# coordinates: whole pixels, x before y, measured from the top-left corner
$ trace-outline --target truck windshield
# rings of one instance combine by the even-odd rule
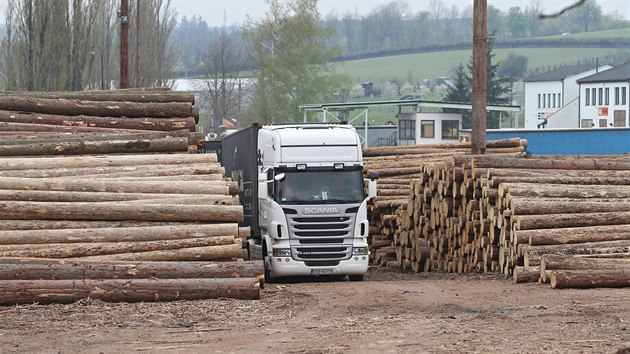
[[[361,170],[329,170],[325,171],[285,171],[285,178],[281,181],[276,181],[275,196],[275,200],[281,204],[307,204],[338,203],[360,203],[364,200],[363,178]]]

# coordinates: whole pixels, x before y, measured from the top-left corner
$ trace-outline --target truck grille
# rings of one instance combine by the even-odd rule
[[[292,255],[294,259],[316,264],[334,264],[350,258],[352,253],[352,247],[353,227],[356,215],[348,215],[317,217],[309,217],[287,214],[288,224],[290,230],[292,249]]]

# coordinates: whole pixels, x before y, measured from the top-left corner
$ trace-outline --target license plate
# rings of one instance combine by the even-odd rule
[[[331,268],[327,268],[329,269],[312,269],[311,271],[311,275],[329,275],[333,274],[333,269]]]

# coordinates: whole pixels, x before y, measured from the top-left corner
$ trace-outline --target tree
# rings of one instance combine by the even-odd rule
[[[498,70],[501,65],[501,62],[493,63],[493,59],[495,55],[493,52],[494,32],[488,35],[487,54],[487,86],[486,103],[492,105],[497,105],[510,104],[511,100],[509,93],[509,88],[505,86],[498,74]],[[491,111],[487,115],[486,124],[487,122],[487,128],[500,128],[500,116],[501,112]],[[472,56],[467,70],[472,73]],[[472,88],[472,77],[468,78],[470,87]]]
[[[452,78],[453,86],[448,88],[444,101],[448,102],[465,103],[471,103],[471,94],[472,90],[469,77],[463,64],[461,63],[454,69],[454,73]],[[463,128],[467,129],[471,128],[471,118],[470,111],[464,111],[456,109],[444,109],[444,112],[449,113],[462,113],[462,124]]]
[[[252,56],[257,68],[252,75],[255,81],[252,100],[247,113],[249,121],[278,122],[294,122],[299,116],[299,105],[324,101],[333,99],[335,94],[348,79],[345,75],[337,74],[328,62],[339,54],[339,48],[326,46],[325,41],[332,36],[331,30],[321,27],[316,0],[293,0],[280,4],[279,0],[268,0],[269,8],[265,18],[259,21],[247,20],[244,27],[243,34],[250,44]]]
[[[510,52],[506,58],[506,59],[502,61],[499,67],[497,74],[500,77],[511,82],[516,81],[524,76],[527,71],[528,61],[527,57]]]
[[[568,16],[571,22],[578,28],[582,28],[584,32],[588,32],[590,27],[591,29],[599,24],[602,18],[602,10],[601,6],[597,4],[595,0],[586,0],[584,3],[568,12]]]
[[[208,99],[213,120],[220,122],[225,118],[237,116],[240,112],[240,107],[242,95],[243,82],[240,77],[243,69],[246,63],[245,58],[245,51],[239,44],[237,37],[237,33],[229,33],[224,29],[219,35],[212,40],[204,55],[200,70],[204,79],[204,84],[202,90]]]
[[[510,7],[507,17],[507,26],[513,37],[518,38],[526,36],[527,25],[527,21],[525,15],[521,10],[520,7]]]

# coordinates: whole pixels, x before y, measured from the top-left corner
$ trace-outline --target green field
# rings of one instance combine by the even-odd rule
[[[371,81],[377,86],[387,81],[396,80],[400,82],[415,81],[443,76],[451,77],[454,69],[459,63],[468,64],[472,53],[469,49],[456,51],[424,53],[375,58],[348,61],[340,64],[340,70],[347,72],[355,83]],[[619,52],[619,49],[593,48],[516,48],[512,49],[495,49],[495,60],[503,60],[510,52],[528,57],[528,69],[553,67],[565,64],[575,64],[579,61],[583,63],[597,57],[602,58]],[[630,50],[628,50],[628,56],[630,59]]]
[[[553,36],[541,37],[536,37],[542,39],[555,39],[559,38],[580,39],[614,39],[623,38],[627,39],[630,38],[630,28],[620,28],[622,29],[617,29],[602,31],[585,32],[577,33],[571,33],[566,36],[557,35]]]

